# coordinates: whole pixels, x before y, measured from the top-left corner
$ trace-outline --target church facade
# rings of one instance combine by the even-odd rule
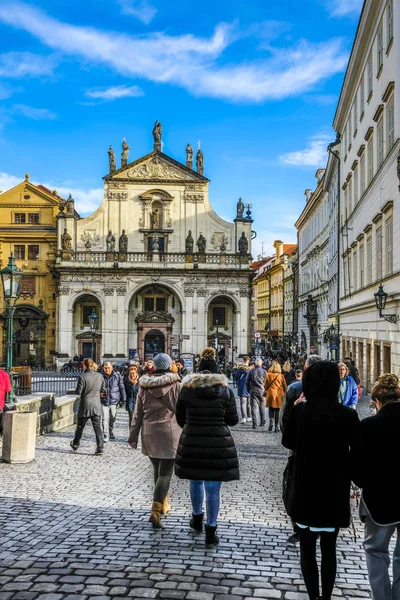
[[[55,269],[58,285],[56,360],[59,367],[77,355],[94,356],[96,361],[110,360],[119,363],[138,354],[143,359],[149,358],[161,350],[176,356],[196,356],[208,343],[218,347],[219,357],[229,361],[250,349],[251,240],[254,235],[250,209],[239,199],[233,211],[236,215],[231,223],[224,220],[212,210],[208,193],[209,181],[204,175],[204,156],[199,148],[193,169],[194,153],[189,143],[186,149],[186,164],[179,163],[162,151],[162,125],[156,121],[153,131],[154,147],[149,154],[132,162],[128,162],[129,148],[124,139],[122,146],[121,167],[117,169],[114,150],[109,148],[109,172],[104,178],[104,200],[92,215],[82,219],[77,216],[72,197],[61,206],[57,217],[59,249]],[[98,318],[96,332],[90,329],[90,317],[94,310]]]

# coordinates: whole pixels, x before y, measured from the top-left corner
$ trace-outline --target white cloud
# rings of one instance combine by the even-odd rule
[[[354,16],[359,16],[363,4],[363,0],[329,0],[329,3],[327,3],[327,8],[331,16],[335,17]]]
[[[38,77],[52,75],[55,65],[55,61],[54,57],[37,55],[29,52],[7,52],[9,53],[0,54],[0,77],[9,78]]]
[[[328,135],[319,135],[309,139],[308,143],[305,149],[297,151],[285,153],[280,156],[279,159],[283,164],[297,166],[310,166],[324,168],[327,160],[327,146],[331,139]]]
[[[138,86],[129,86],[121,85],[102,89],[90,89],[85,92],[85,96],[95,99],[100,99],[106,101],[111,101],[122,98],[131,97],[139,97],[144,95],[143,90]]]
[[[157,12],[157,9],[153,6],[146,0],[116,0],[121,7],[122,14],[131,15],[137,18],[145,24],[149,24]]]
[[[10,88],[2,85],[0,85],[0,100],[5,99],[11,96],[14,92],[15,91]]]
[[[21,114],[26,117],[35,120],[52,120],[56,118],[56,115],[51,111],[47,109],[37,108],[22,104],[17,104],[12,107],[10,112],[13,113]]]
[[[62,182],[58,184],[53,181],[49,182],[40,182],[30,179],[34,185],[39,185],[40,183],[50,190],[56,190],[59,195],[67,199],[70,193],[76,202],[75,205],[76,209],[81,216],[89,215],[98,208],[104,197],[104,192],[103,188],[86,188]],[[12,175],[4,172],[0,172],[0,189],[4,192],[16,186],[24,180],[24,175],[18,176]]]
[[[316,83],[343,70],[347,62],[347,53],[343,49],[341,40],[335,39],[315,44],[303,40],[289,48],[269,49],[261,54],[263,58],[229,65],[221,65],[220,60],[225,49],[240,36],[233,25],[219,24],[210,38],[197,37],[191,34],[172,36],[162,33],[134,36],[101,31],[90,27],[79,27],[57,21],[34,7],[18,3],[0,4],[0,21],[29,32],[48,46],[69,55],[73,55],[90,62],[104,64],[126,77],[140,77],[157,82],[174,84],[182,87],[195,95],[220,98],[232,101],[258,102],[270,99],[279,99],[310,90]]]

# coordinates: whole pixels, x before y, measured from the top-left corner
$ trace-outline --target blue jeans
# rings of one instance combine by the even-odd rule
[[[221,482],[214,481],[192,480],[190,482],[190,491],[193,513],[194,515],[203,514],[204,491],[205,489],[206,499],[206,503],[207,525],[216,527],[220,504],[220,494]]]

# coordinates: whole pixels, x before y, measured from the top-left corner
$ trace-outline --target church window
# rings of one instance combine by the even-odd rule
[[[218,326],[225,326],[226,322],[226,307],[222,306],[214,306],[212,310],[213,326],[216,326],[218,320]]]
[[[155,311],[159,312],[163,312],[167,310],[167,301],[166,297],[160,296],[146,296],[143,298],[144,308],[144,312],[151,312]]]
[[[83,304],[81,308],[82,309],[81,316],[81,324],[84,326],[90,326],[89,318],[93,311],[93,309],[97,309],[97,314],[98,312],[97,306],[95,302],[88,304]]]

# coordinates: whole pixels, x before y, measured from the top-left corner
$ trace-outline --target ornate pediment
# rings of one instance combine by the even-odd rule
[[[134,320],[138,323],[148,323],[153,322],[164,323],[173,323],[175,319],[171,314],[164,311],[147,311],[138,315]]]
[[[203,176],[161,152],[157,151],[153,151],[152,153],[125,166],[105,177],[110,184],[121,179],[125,181],[168,182],[182,182],[205,183],[209,181]]]

